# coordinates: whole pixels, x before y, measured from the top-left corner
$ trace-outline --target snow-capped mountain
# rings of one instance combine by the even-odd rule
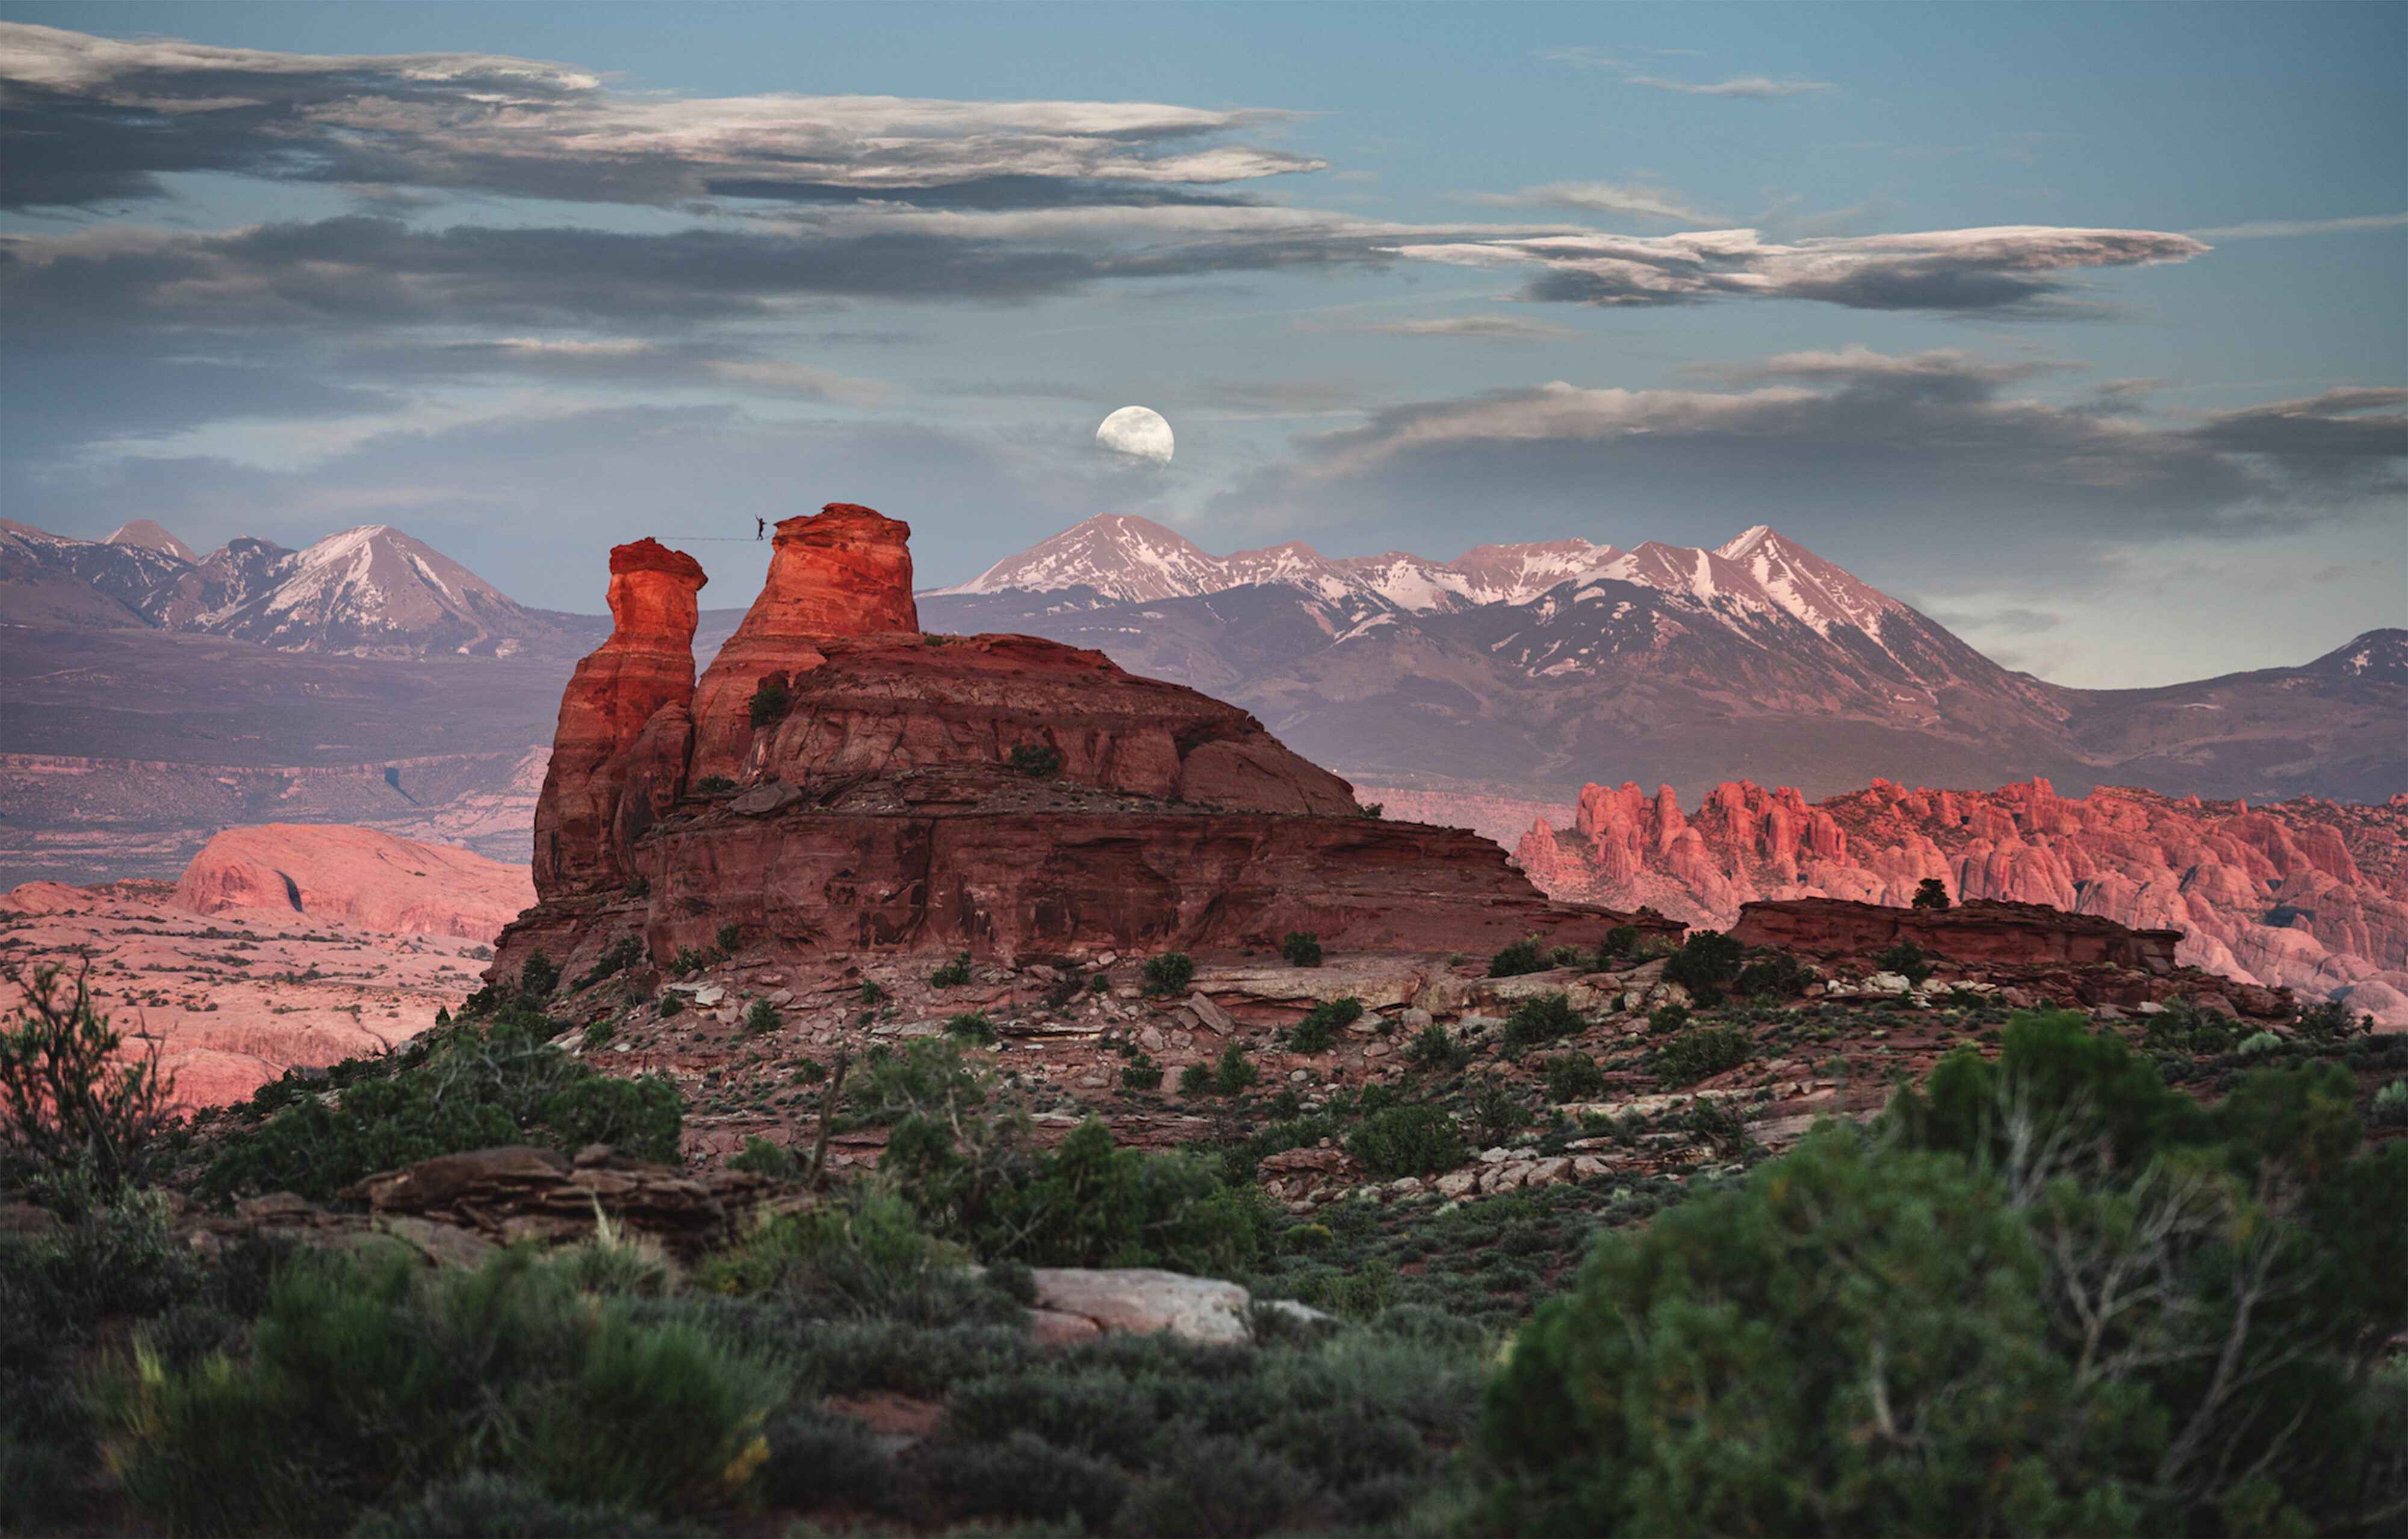
[[[508,656],[529,651],[551,653],[591,645],[593,620],[525,609],[478,575],[416,539],[388,525],[373,525],[339,531],[296,553],[258,538],[239,537],[205,557],[187,559],[190,548],[156,524],[139,520],[100,542],[70,539],[15,524],[0,527],[0,587],[23,592],[27,602],[10,606],[36,621],[210,634],[252,640],[280,651],[363,655],[417,656],[431,654]]]
[[[1711,551],[1646,542],[1630,551],[1577,539],[1532,544],[1477,546],[1447,563],[1408,553],[1331,559],[1301,540],[1216,558],[1174,531],[1137,515],[1102,515],[1086,521],[993,567],[967,583],[932,591],[935,597],[985,596],[1012,591],[1048,594],[1085,588],[1099,599],[1125,603],[1199,597],[1250,585],[1278,583],[1334,602],[1360,597],[1413,613],[1450,612],[1493,605],[1527,604],[1563,583],[1628,583],[1739,611],[1790,614],[1828,639],[1834,626],[1850,626],[1877,638],[1884,616],[1909,613],[1907,607],[1762,525]]]
[[[2178,794],[2381,798],[2408,785],[2395,722],[2407,704],[2397,633],[2372,633],[2315,664],[2148,691],[2076,691],[2002,668],[1923,614],[1764,525],[1707,550],[1644,542],[1629,550],[1581,540],[1478,547],[1449,562],[1401,553],[1331,560],[1302,542],[1216,558],[1160,525],[1125,516],[1088,521],[955,588],[922,595],[922,622],[933,630],[1027,631],[1103,651],[1130,669],[1187,683],[1244,704],[1297,750],[1368,786],[1478,788],[1492,795],[1544,798],[1588,780],[1675,784],[1687,795],[1741,776],[1827,795],[1887,776],[1932,784],[1989,785],[2042,773],[2070,787],[2113,779]]]

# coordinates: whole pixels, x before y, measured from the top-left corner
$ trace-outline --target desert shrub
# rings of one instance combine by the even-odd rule
[[[2151,1052],[2190,1056],[2214,1056],[2230,1051],[2242,1036],[2232,1020],[2219,1013],[2196,1007],[2189,1000],[2178,997],[2166,1001],[2162,1009],[2148,1018],[2142,1043]]]
[[[2354,1017],[2347,1006],[2337,1000],[2327,1000],[2302,1009],[2292,1026],[2303,1039],[2317,1043],[2334,1043],[2371,1033],[2372,1024],[2371,1016]]]
[[[1503,1041],[1507,1052],[1519,1052],[1580,1032],[1590,1023],[1571,1007],[1568,995],[1557,991],[1518,1001],[1508,1015]]]
[[[1651,1011],[1648,1015],[1649,1029],[1652,1034],[1663,1035],[1683,1030],[1689,1025],[1692,1016],[1688,1007],[1676,1003],[1667,1003]]]
[[[582,990],[641,962],[646,955],[646,943],[640,936],[626,936],[611,943],[598,956],[593,968],[576,980],[573,989]]]
[[[1437,1072],[1458,1069],[1470,1060],[1470,1049],[1452,1036],[1442,1025],[1434,1021],[1420,1029],[1407,1045],[1404,1056],[1408,1063],[1416,1068]]]
[[[1910,901],[1910,907],[1916,910],[1947,911],[1952,905],[1944,882],[1938,878],[1925,878],[1920,881]]]
[[[1766,996],[1784,998],[1798,993],[1813,976],[1809,970],[1789,953],[1775,951],[1746,963],[1736,975],[1731,985],[1734,992],[1744,998]]]
[[[1910,984],[1918,985],[1929,978],[1932,970],[1920,947],[1911,941],[1900,940],[1875,956],[1872,959],[1877,970],[1904,976]]]
[[[929,1327],[954,1319],[1013,1320],[1018,1307],[967,1271],[961,1246],[927,1232],[912,1204],[904,1197],[856,1185],[828,1206],[799,1214],[767,1215],[737,1243],[706,1258],[696,1273],[702,1287],[735,1298],[772,1294],[801,1303],[814,1316],[899,1320]]]
[[[1490,1388],[1482,1446],[1501,1474],[1487,1519],[1499,1529],[1528,1532],[2307,1532],[2350,1525],[2401,1499],[2399,1460],[2363,1371],[2372,1339],[2390,1329],[2408,1257],[2408,1147],[2356,1158],[2346,1075],[2327,1067],[2254,1072],[2212,1113],[2164,1086],[2147,1062],[2071,1015],[2012,1019],[1996,1064],[1963,1051],[1936,1067],[1925,1092],[1902,1091],[1874,1135],[1829,1123],[1739,1187],[1708,1194],[1599,1242],[1571,1295],[1543,1304]]]
[[[954,1014],[947,1020],[947,1034],[955,1040],[989,1047],[996,1045],[999,1038],[994,1025],[981,1011]]]
[[[1283,938],[1280,948],[1282,956],[1293,966],[1317,968],[1323,964],[1324,952],[1316,934],[1310,931],[1290,931]]]
[[[1538,937],[1533,936],[1512,942],[1492,956],[1488,969],[1488,977],[1516,976],[1544,971],[1547,965],[1541,950]]]
[[[802,1510],[827,1507],[847,1507],[868,1512],[888,1512],[905,1504],[896,1465],[869,1427],[859,1419],[791,1403],[772,1415],[765,1431],[770,1451],[760,1474],[762,1494],[769,1503]]]
[[[760,678],[748,702],[749,723],[755,729],[774,725],[784,718],[791,708],[792,697],[787,678],[779,672]]]
[[[1548,1060],[1542,1070],[1549,1100],[1558,1103],[1592,1100],[1602,1094],[1604,1087],[1603,1073],[1594,1058],[1584,1054],[1571,1053]]]
[[[1474,1093],[1469,1111],[1469,1120],[1483,1143],[1492,1146],[1503,1143],[1531,1120],[1530,1112],[1518,1094],[1502,1083],[1492,1078],[1483,1080]]]
[[[673,974],[681,978],[707,970],[711,964],[711,958],[701,951],[690,946],[681,946],[671,962],[670,969]]]
[[[707,797],[712,797],[733,794],[738,788],[736,782],[727,776],[715,774],[704,777],[695,784],[694,789],[697,794]]]
[[[475,1472],[428,1486],[414,1501],[368,1511],[351,1527],[346,1539],[668,1539],[677,1536],[706,1534],[710,1531],[688,1524],[665,1522],[647,1514],[617,1507],[561,1502],[550,1496],[539,1483],[523,1477],[487,1472]]]
[[[1195,965],[1191,956],[1184,952],[1167,952],[1148,959],[1140,969],[1141,990],[1150,997],[1164,997],[1176,995],[1188,990],[1195,974]]]
[[[1754,1056],[1755,1041],[1745,1029],[1736,1027],[1693,1028],[1684,1032],[1659,1047],[1652,1057],[1650,1068],[1661,1083],[1675,1087],[1686,1086],[1742,1064]]]
[[[2233,1051],[2243,1057],[2261,1057],[2279,1052],[2284,1045],[2282,1038],[2272,1031],[2261,1030],[2245,1037]]]
[[[58,1201],[62,1186],[110,1196],[150,1172],[165,1151],[162,1140],[179,1119],[172,1107],[173,1079],[162,1074],[155,1042],[148,1053],[126,1056],[122,1034],[112,1028],[90,990],[88,962],[61,991],[62,967],[39,964],[27,972],[10,966],[4,976],[19,993],[19,1004],[0,1029],[0,1173],[29,1180]]]
[[[757,1135],[747,1135],[740,1152],[728,1159],[728,1168],[788,1181],[799,1180],[804,1174],[803,1164],[793,1150]]]
[[[961,1046],[950,1038],[928,1037],[910,1040],[900,1053],[874,1046],[849,1076],[845,1086],[844,1110],[834,1125],[838,1130],[867,1125],[892,1126],[912,1116],[934,1116],[952,1120],[983,1106],[988,1099],[985,1074],[963,1057]]]
[[[775,1031],[782,1026],[782,1017],[777,1007],[768,999],[754,999],[747,1007],[743,1019],[743,1027],[747,1032],[758,1034]]]
[[[1394,1105],[1367,1116],[1346,1142],[1350,1150],[1372,1175],[1384,1179],[1406,1175],[1425,1176],[1460,1164],[1469,1152],[1452,1116],[1442,1108],[1427,1104]]]
[[[1070,1523],[1074,1532],[1113,1532],[1112,1518],[1126,1499],[1131,1480],[1111,1462],[1048,1441],[1025,1431],[1011,1431],[995,1442],[949,1442],[930,1451],[925,1460],[926,1475],[937,1493],[954,1508],[986,1517]]]
[[[660,999],[658,1007],[659,1014],[665,1019],[683,1013],[687,1006],[683,994],[672,991],[665,991]]]
[[[1634,926],[1624,925],[1610,928],[1599,949],[1598,959],[1601,969],[1616,960],[1628,959],[1637,949],[1641,932]]]
[[[1719,1002],[1724,987],[1735,980],[1742,965],[1743,947],[1741,942],[1727,934],[1707,928],[1690,932],[1679,949],[1665,960],[1663,981],[1682,985],[1702,1005]]]
[[[1203,1063],[1189,1063],[1182,1069],[1177,1084],[1177,1091],[1182,1098],[1195,1099],[1211,1093],[1212,1086],[1212,1072],[1211,1068]]]
[[[1588,966],[1592,963],[1594,955],[1576,945],[1566,944],[1553,947],[1546,953],[1546,961],[1549,969],[1555,969]]]
[[[1124,1088],[1136,1091],[1151,1091],[1159,1088],[1163,1078],[1162,1065],[1140,1048],[1123,1067],[1120,1073],[1120,1082]]]
[[[522,967],[516,989],[518,1000],[527,1008],[539,1010],[558,988],[562,976],[560,968],[540,949],[531,954]]]
[[[218,1202],[247,1192],[289,1190],[321,1201],[360,1176],[446,1154],[522,1143],[572,1149],[599,1142],[654,1161],[675,1160],[682,1103],[674,1086],[654,1075],[627,1080],[602,1076],[547,1042],[552,1023],[539,1016],[514,1014],[485,1026],[468,1023],[420,1036],[396,1055],[337,1065],[322,1082],[294,1072],[262,1088],[225,1123],[199,1187],[205,1199]],[[338,1104],[327,1106],[319,1093],[328,1087],[340,1091]]]
[[[2367,1123],[2372,1127],[2388,1127],[2408,1124],[2408,1081],[2393,1080],[2381,1087],[2371,1100]]]
[[[1060,750],[1050,745],[1023,743],[1011,746],[1009,756],[1013,769],[1022,774],[1039,779],[1051,778],[1059,773],[1065,757]]]
[[[1215,1093],[1226,1097],[1238,1095],[1256,1083],[1259,1076],[1258,1067],[1246,1053],[1241,1043],[1232,1041],[1226,1044],[1216,1061],[1212,1076],[1212,1088]]]
[[[1335,1045],[1340,1030],[1363,1017],[1364,1008],[1358,998],[1349,996],[1316,1003],[1298,1023],[1288,1029],[1286,1045],[1293,1051],[1308,1054],[1321,1054]]]
[[[427,1270],[404,1257],[315,1254],[281,1272],[244,1359],[211,1357],[179,1371],[144,1353],[109,1398],[110,1458],[130,1501],[147,1516],[186,1532],[339,1531],[365,1507],[404,1508],[478,1471],[522,1477],[557,1503],[652,1513],[711,1508],[741,1495],[767,1449],[758,1430],[778,1391],[762,1370],[682,1322],[642,1319],[630,1301],[578,1291],[571,1257],[504,1251],[478,1270]]]
[[[942,965],[930,974],[931,985],[938,987],[950,987],[967,985],[971,980],[971,953],[962,951],[952,962]]]
[[[984,1260],[1016,1259],[1032,1265],[1110,1266],[1156,1265],[1223,1275],[1244,1264],[1268,1243],[1269,1218],[1265,1201],[1255,1188],[1226,1187],[1204,1158],[1182,1153],[1156,1154],[1117,1147],[1106,1125],[1091,1118],[1051,1150],[1033,1150],[992,1129],[957,1136],[925,1118],[899,1127],[881,1164],[937,1233],[958,1239]]]
[[[734,956],[740,948],[741,930],[737,924],[731,922],[721,925],[715,932],[713,949],[723,958]]]

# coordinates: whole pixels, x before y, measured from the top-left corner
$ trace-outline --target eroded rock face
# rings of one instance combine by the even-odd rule
[[[1819,958],[1876,954],[1903,940],[1931,957],[1962,963],[2102,965],[2162,974],[2173,971],[2180,930],[2135,930],[2097,915],[2074,913],[2037,904],[1977,900],[1941,912],[1825,899],[1747,902],[1729,933],[1746,945],[1770,947]]]
[[[783,520],[776,525],[772,558],[765,585],[737,629],[703,675],[695,693],[696,748],[692,768],[695,778],[740,774],[752,734],[749,704],[764,678],[814,669],[821,662],[820,642],[845,638],[918,635],[919,620],[912,591],[908,524],[857,505],[831,502],[818,514]]]
[[[2138,929],[2180,929],[2177,960],[2250,984],[2290,987],[2308,999],[2336,998],[2387,1021],[2392,991],[2408,994],[2408,797],[2377,806],[2344,806],[2310,798],[2256,808],[2103,786],[2086,798],[2063,798],[2040,779],[1985,793],[1915,789],[1879,780],[1867,790],[1809,805],[1797,792],[1734,782],[1716,786],[1695,813],[1684,814],[1668,786],[1650,796],[1634,784],[1586,787],[1570,828],[1540,821],[1519,843],[1517,860],[1549,894],[1619,907],[1647,904],[1697,924],[1728,928],[1748,901],[1820,897],[1895,906],[1907,904],[1922,879],[1939,879],[1953,899],[1998,899],[2098,915]]]
[[[536,815],[534,871],[538,891],[547,897],[624,885],[628,844],[672,805],[682,786],[691,730],[687,712],[695,686],[692,643],[705,575],[695,559],[648,539],[612,550],[608,600],[615,625],[609,640],[579,664],[563,699],[553,750]]]
[[[688,712],[675,697],[673,667],[644,672],[598,652],[571,686],[538,831],[543,899],[504,940],[494,975],[509,975],[538,946],[557,962],[577,959],[621,935],[642,933],[656,958],[710,947],[727,924],[753,943],[801,951],[867,948],[931,949],[1010,957],[1074,948],[1274,948],[1288,929],[1313,929],[1331,948],[1490,952],[1524,936],[1594,946],[1623,915],[1547,902],[1490,842],[1466,832],[1363,816],[1347,784],[1290,752],[1244,712],[1181,686],[1128,675],[1099,654],[1024,636],[930,637],[916,630],[905,525],[848,504],[783,523],[765,591],[697,685]],[[665,654],[677,628],[652,626]]]

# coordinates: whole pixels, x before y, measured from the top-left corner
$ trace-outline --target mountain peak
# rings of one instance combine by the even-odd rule
[[[935,591],[944,595],[982,595],[1011,589],[1043,592],[1085,585],[1116,601],[1146,601],[1199,595],[1224,585],[1211,581],[1223,564],[1171,529],[1136,514],[1105,514],[1094,516],[989,568],[968,583]]]
[[[108,537],[102,543],[145,549],[172,556],[189,565],[196,565],[201,559],[198,554],[169,531],[151,520],[141,519],[127,522]]]

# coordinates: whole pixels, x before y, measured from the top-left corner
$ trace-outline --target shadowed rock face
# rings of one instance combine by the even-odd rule
[[[1977,899],[1942,912],[1820,899],[1747,902],[1730,934],[1746,945],[1772,947],[1819,958],[1872,955],[1904,940],[1932,957],[1965,963],[2104,965],[2164,975],[2174,971],[2178,929],[2134,930],[2097,915],[2072,913],[2036,904]]]
[[[564,696],[552,754],[536,816],[533,874],[539,898],[624,884],[629,874],[624,854],[630,842],[672,805],[682,785],[690,733],[686,713],[694,690],[692,641],[697,623],[697,595],[708,580],[695,559],[648,539],[612,550],[608,601],[615,623],[612,637],[580,664]]]
[[[1289,751],[1244,712],[1186,688],[1125,673],[1100,654],[1024,636],[925,637],[916,629],[905,524],[839,503],[815,517],[784,521],[765,591],[685,702],[672,653],[690,636],[691,590],[678,624],[632,626],[638,597],[648,616],[672,596],[632,586],[613,641],[581,667],[562,709],[562,741],[538,820],[539,903],[503,940],[494,976],[509,975],[534,948],[573,961],[622,934],[642,933],[656,957],[710,944],[724,925],[773,950],[965,949],[1001,957],[1096,949],[1275,947],[1287,929],[1313,929],[1331,947],[1402,951],[1490,951],[1526,935],[1593,946],[1623,915],[1547,902],[1490,842],[1467,832],[1363,817],[1348,784]]]

